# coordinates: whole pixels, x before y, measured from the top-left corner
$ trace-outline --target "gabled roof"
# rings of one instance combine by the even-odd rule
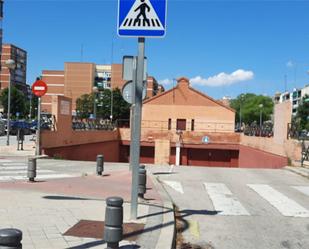
[[[235,110],[212,98],[189,86],[189,79],[185,78],[186,77],[182,77],[177,80],[177,86],[167,91],[153,97],[144,101],[143,104],[166,105],[182,105],[205,106],[220,106],[229,110],[235,112]]]

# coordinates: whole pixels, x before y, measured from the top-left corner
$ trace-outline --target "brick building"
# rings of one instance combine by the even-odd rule
[[[0,90],[2,90],[8,87],[10,81],[12,86],[14,86],[26,94],[27,94],[28,90],[27,89],[26,79],[27,61],[27,52],[24,50],[14,45],[10,44],[3,44],[2,47],[1,63],[0,84]],[[16,64],[16,68],[14,69],[9,70],[5,64],[5,62],[9,59],[10,59],[14,60]]]
[[[75,111],[76,107],[76,100],[82,95],[92,93],[94,85],[100,90],[105,89],[114,89],[118,88],[121,89],[125,82],[122,78],[122,64],[102,65],[97,65],[93,63],[66,62],[62,71],[56,70],[42,70],[42,80],[46,82],[48,86],[48,90],[46,95],[42,97],[42,112],[51,112],[51,96],[64,96],[72,98],[72,110]],[[148,77],[147,96],[149,98],[164,90],[157,82],[154,77]]]
[[[300,155],[300,149],[291,142],[282,141],[286,136],[281,135],[275,139],[266,137],[266,138],[246,136],[234,132],[235,111],[234,110],[191,87],[188,79],[180,78],[176,87],[144,101],[142,112],[142,120],[140,156],[140,162],[159,165],[175,164],[179,165],[225,167],[258,168],[279,168],[287,165],[287,150],[292,155]],[[95,160],[98,154],[103,154],[106,161],[115,162],[129,162],[131,133],[130,128],[119,128],[111,131],[93,130],[80,131],[72,130],[72,122],[71,115],[61,113],[63,103],[70,103],[72,99],[61,96],[53,96],[52,109],[57,121],[56,131],[44,131],[42,137],[42,146],[44,153],[50,156],[57,155],[67,159],[78,160]],[[290,120],[286,120],[288,107],[283,105],[275,111],[277,123],[283,129]]]
[[[239,138],[234,132],[235,111],[231,108],[192,88],[187,78],[180,78],[176,87],[144,101],[142,112],[142,120],[141,161],[145,163],[166,164],[168,163],[175,164],[178,158],[178,163],[184,165],[205,165],[237,167],[239,163],[239,150],[238,146]],[[129,161],[129,149],[130,143],[129,130],[122,129],[121,132],[120,160],[124,162]],[[178,154],[176,147],[179,147]]]

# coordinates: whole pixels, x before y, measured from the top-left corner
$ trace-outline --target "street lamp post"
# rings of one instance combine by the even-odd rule
[[[94,119],[96,119],[97,110],[96,99],[97,99],[98,87],[94,86],[93,88],[94,100],[94,104],[93,102],[94,106]]]
[[[259,105],[260,111],[260,131],[261,133],[262,125],[262,112],[263,104],[261,104]]]
[[[15,70],[16,65],[15,61],[11,59],[9,59],[5,61],[5,64],[9,70],[9,74],[8,91],[8,102],[7,119],[7,146],[11,145],[10,144],[9,140],[10,128],[10,117],[11,99],[11,72],[14,68]]]
[[[244,98],[243,94],[241,94],[240,99],[239,115],[239,122],[240,128],[239,126],[240,130],[241,133],[242,129],[242,117],[241,114],[242,116],[241,112],[241,108],[243,100],[243,96]]]

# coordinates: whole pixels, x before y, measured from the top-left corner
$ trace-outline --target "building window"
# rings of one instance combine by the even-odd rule
[[[194,119],[192,119],[191,122],[191,131],[194,131]]]
[[[168,130],[171,130],[171,119],[168,119]]]
[[[176,129],[179,130],[186,130],[186,119],[177,119],[177,124]]]

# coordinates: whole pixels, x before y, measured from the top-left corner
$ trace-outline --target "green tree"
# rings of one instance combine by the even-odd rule
[[[76,100],[76,108],[78,115],[78,117],[83,118],[89,118],[89,116],[92,112],[93,114],[93,95],[89,94],[85,94]]]
[[[260,110],[262,113],[262,119],[263,121],[270,120],[273,113],[273,107],[274,105],[272,99],[269,97],[261,95],[256,95],[251,93],[247,93],[245,94],[240,94],[237,98],[232,100],[231,103],[231,107],[236,110],[236,123],[238,123],[240,119],[240,114],[241,112],[241,117],[242,123],[249,124],[256,122],[259,124],[260,116]],[[260,105],[264,105],[261,108]]]
[[[309,95],[305,95],[302,99],[301,103],[299,105],[297,110],[297,114],[295,118],[296,120],[295,119],[297,126],[298,130],[305,130],[303,129],[309,130]]]
[[[109,119],[111,114],[111,92],[109,89],[105,89],[96,93],[89,94],[85,94],[76,100],[76,108],[79,118],[89,118],[90,113],[94,113],[94,99],[96,99],[96,113],[98,118]],[[123,98],[120,90],[118,88],[113,90],[113,108],[112,112],[113,116],[113,120],[122,119],[129,119],[130,113],[130,105]]]
[[[17,89],[16,87],[12,86],[11,89],[11,99],[10,112],[13,118],[14,117],[15,117],[17,112],[18,113],[20,114],[19,117],[21,118],[25,118],[28,110],[26,109],[27,103],[27,98],[24,94],[24,93]],[[7,113],[8,99],[8,88],[7,88],[3,90],[0,95],[0,101],[4,109],[4,113]]]

